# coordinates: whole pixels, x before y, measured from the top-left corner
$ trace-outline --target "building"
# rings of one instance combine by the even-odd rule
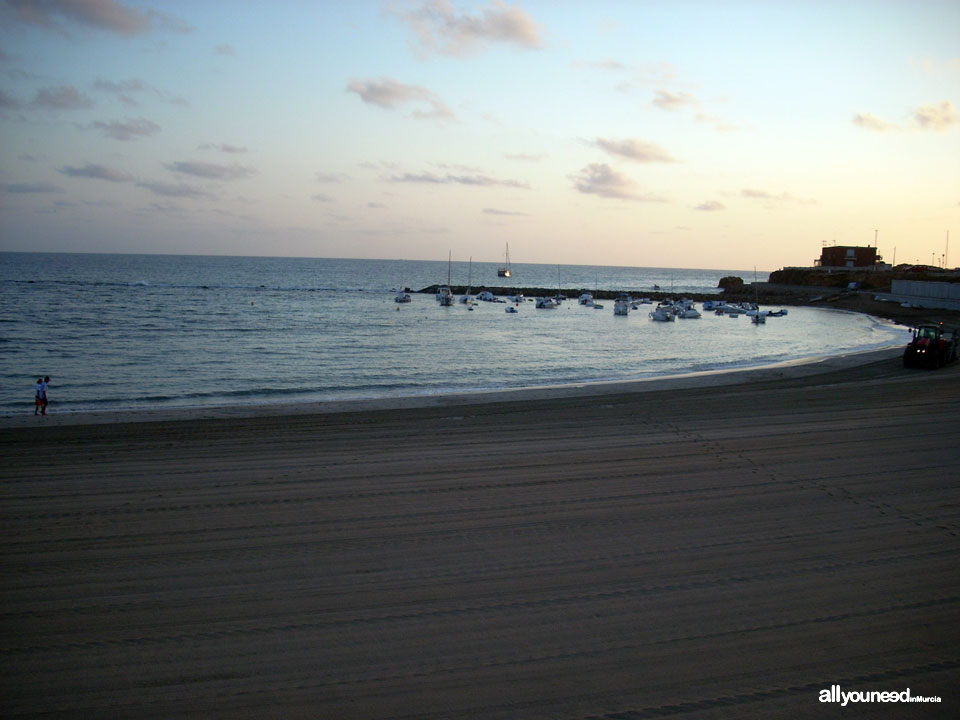
[[[874,268],[878,265],[883,264],[882,257],[877,254],[877,248],[873,247],[836,246],[822,247],[821,257],[814,262],[816,266],[827,268]]]

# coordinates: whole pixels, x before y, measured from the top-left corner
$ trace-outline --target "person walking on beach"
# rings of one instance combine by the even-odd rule
[[[38,377],[35,387],[35,417],[43,407],[44,392],[43,385],[43,379]]]
[[[36,392],[35,403],[35,415],[37,415],[37,411],[40,410],[40,414],[46,415],[46,410],[48,403],[47,387],[50,380],[50,376],[46,376],[42,379],[38,379],[37,383],[35,387]]]

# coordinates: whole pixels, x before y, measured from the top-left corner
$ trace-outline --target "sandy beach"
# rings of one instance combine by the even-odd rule
[[[486,718],[951,717],[960,710],[960,363],[938,371],[902,370],[897,351],[701,378],[363,406],[86,417],[13,418],[0,427],[2,547],[2,716],[154,718]],[[844,691],[895,691],[942,698],[941,704],[821,704],[819,694],[836,684]]]

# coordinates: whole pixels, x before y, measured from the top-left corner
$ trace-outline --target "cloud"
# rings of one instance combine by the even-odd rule
[[[161,129],[159,125],[144,118],[129,119],[124,122],[115,121],[109,122],[95,121],[89,126],[103,131],[103,136],[122,141],[128,141],[158,133]]]
[[[245,178],[257,173],[256,169],[235,164],[231,166],[227,166],[211,163],[184,161],[176,161],[163,165],[169,170],[183,174],[210,179],[227,181]]]
[[[95,89],[116,94],[138,92],[144,91],[148,88],[143,81],[137,78],[133,78],[118,82],[106,80],[99,78],[94,83]]]
[[[123,35],[137,35],[145,32],[151,28],[151,16],[112,0],[6,0],[6,5],[14,10],[16,19],[22,22],[55,29],[62,29],[66,25],[78,24]]]
[[[483,208],[481,213],[485,214],[499,216],[528,217],[530,217],[528,213],[513,211],[507,211],[494,208]]]
[[[745,188],[740,191],[740,196],[744,198],[761,200],[776,204],[787,204],[816,205],[816,200],[798,198],[786,192],[775,194],[765,190],[750,188]],[[773,205],[768,205],[768,207],[773,207]]]
[[[64,190],[60,187],[51,183],[45,182],[39,182],[35,183],[11,183],[3,186],[4,191],[8,193],[15,194],[50,193],[64,193]]]
[[[86,109],[93,106],[94,102],[90,97],[71,86],[62,86],[53,88],[43,88],[38,91],[30,106],[38,109],[55,110],[73,110]]]
[[[90,163],[86,163],[83,167],[75,167],[65,166],[59,169],[59,172],[70,177],[96,179],[114,182],[130,182],[135,178],[129,173],[102,165]]]
[[[629,138],[621,140],[597,138],[594,144],[610,154],[622,157],[639,163],[668,162],[677,162],[669,153],[656,144]]]
[[[334,201],[334,198],[328,195],[318,193],[311,196],[314,201],[326,203]]]
[[[585,167],[576,175],[571,176],[575,189],[584,194],[592,194],[608,198],[647,202],[666,202],[666,199],[655,195],[638,193],[634,182],[607,164],[594,163]]]
[[[165,197],[190,198],[194,198],[211,197],[210,193],[201,190],[183,183],[174,184],[170,183],[146,181],[136,183],[137,186],[147,189],[157,195]]]
[[[726,209],[725,205],[718,201],[706,201],[694,207],[697,211],[710,212],[721,211]]]
[[[315,180],[320,183],[340,183],[349,177],[342,173],[333,173],[315,172]]]
[[[198,149],[211,150],[216,150],[223,153],[230,154],[243,154],[247,152],[247,148],[239,146],[236,146],[224,143],[220,144],[205,143],[198,146]]]
[[[676,111],[684,109],[688,107],[696,107],[700,104],[695,97],[684,92],[673,93],[662,90],[658,90],[652,104],[664,110],[671,111]]]
[[[414,174],[408,173],[398,176],[392,176],[389,181],[399,183],[450,184],[458,184],[470,186],[480,186],[487,187],[496,186],[526,189],[530,189],[529,183],[513,180],[498,180],[481,174],[469,175],[456,175],[450,174],[442,175],[426,172],[421,174]]]
[[[235,56],[235,50],[232,45],[226,43],[218,45],[215,49],[215,53],[219,55],[231,56]]]
[[[418,38],[421,51],[425,53],[437,52],[450,56],[464,56],[481,50],[492,44],[505,44],[528,50],[539,50],[542,46],[539,26],[526,12],[515,6],[496,1],[473,15],[455,9],[449,0],[428,0],[412,11],[397,14],[414,30]]]
[[[900,129],[897,125],[883,120],[869,113],[857,113],[852,120],[854,124],[862,128],[879,132],[883,132]]]
[[[10,110],[19,108],[21,104],[18,100],[7,94],[4,90],[0,89],[0,111],[5,110]]]
[[[950,100],[945,100],[938,104],[917,108],[914,112],[914,118],[922,129],[940,132],[947,130],[952,126],[960,123],[960,116]]]
[[[362,101],[385,109],[392,110],[404,105],[427,106],[428,110],[418,109],[413,111],[412,116],[421,119],[453,119],[454,115],[431,91],[419,86],[402,84],[392,78],[382,78],[378,80],[363,81],[355,79],[348,84],[347,91],[356,93]]]
[[[539,162],[543,160],[545,156],[543,155],[535,155],[518,153],[516,154],[505,154],[504,158],[512,161],[531,162]]]
[[[372,201],[367,203],[367,207],[371,209],[386,209],[389,207],[382,203]]]

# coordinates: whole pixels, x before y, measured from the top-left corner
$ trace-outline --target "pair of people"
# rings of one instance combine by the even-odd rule
[[[35,388],[35,415],[39,414],[46,415],[46,410],[48,403],[47,387],[50,380],[50,376],[46,376],[42,379],[38,378]]]

